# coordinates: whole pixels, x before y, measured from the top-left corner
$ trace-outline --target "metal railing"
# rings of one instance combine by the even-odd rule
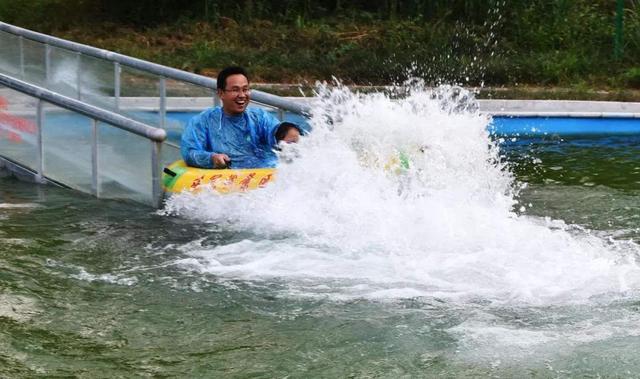
[[[166,141],[167,133],[167,85],[169,80],[201,87],[207,95],[211,93],[212,105],[220,104],[216,94],[216,80],[211,78],[195,74],[70,41],[0,22],[0,32],[10,37],[13,45],[8,45],[9,50],[18,48],[10,54],[18,65],[8,73],[23,80],[0,74],[0,84],[33,97],[37,99],[36,120],[38,133],[35,137],[37,163],[31,164],[37,179],[42,180],[44,175],[42,142],[43,102],[47,102],[83,115],[92,120],[91,152],[91,173],[92,177],[91,192],[99,198],[101,189],[98,182],[98,174],[97,125],[98,121],[144,137],[152,142],[151,156],[153,201],[157,206],[161,200],[162,194],[160,183],[161,178],[161,144],[166,145],[162,152],[166,154],[179,147]],[[148,119],[130,111],[127,107],[135,98],[127,98],[126,103],[121,93],[127,93],[127,88],[123,86],[134,70],[152,76],[151,83],[156,83],[157,101],[153,95],[152,100],[157,106],[158,121],[152,123],[159,128],[148,125]],[[105,66],[104,76],[113,78],[113,86],[106,91],[107,99],[111,98],[110,104],[94,103],[96,93],[94,88],[82,81],[83,70],[82,65],[83,57],[102,61]],[[275,109],[278,117],[283,120],[286,112],[301,115],[308,115],[311,109],[308,105],[292,101],[254,89],[251,101]],[[77,68],[70,76],[64,78],[64,85],[68,83],[73,91],[59,90],[56,86],[59,62],[59,52],[64,51],[73,66],[74,59]],[[42,51],[36,61],[42,62],[44,72],[35,70],[32,60],[36,45]],[[36,72],[35,80],[27,79],[32,72]],[[37,77],[43,72],[43,81]],[[85,93],[94,97],[93,99],[86,97]],[[140,117],[140,121],[133,120]]]
[[[32,168],[36,173],[36,178],[41,181],[44,177],[44,160],[42,135],[43,125],[43,102],[47,102],[68,110],[76,112],[88,117],[92,120],[91,153],[91,172],[92,182],[91,189],[94,196],[99,197],[98,188],[98,159],[97,136],[97,122],[100,121],[145,138],[152,142],[151,157],[152,202],[154,206],[159,206],[162,197],[161,180],[160,154],[162,142],[166,139],[166,131],[162,129],[153,127],[112,112],[90,105],[78,100],[64,96],[43,88],[0,74],[0,85],[4,86],[38,99],[36,111],[37,142],[36,153],[36,167]]]
[[[120,85],[121,65],[123,65],[160,76],[159,81],[159,112],[162,117],[166,112],[166,79],[171,79],[186,82],[208,88],[212,90],[212,98],[217,99],[215,92],[217,88],[215,79],[199,75],[138,59],[127,56],[110,51],[89,46],[36,32],[9,24],[0,21],[0,30],[15,35],[19,37],[20,61],[20,72],[24,74],[24,48],[23,38],[45,44],[45,77],[49,78],[51,65],[50,58],[50,45],[78,53],[78,58],[82,54],[106,60],[113,62],[114,70],[114,95],[116,108],[120,100]],[[290,101],[281,97],[260,91],[254,90],[252,94],[252,101],[275,108],[279,109],[278,116],[282,119],[285,111],[301,115],[309,115],[309,109],[307,105]],[[81,93],[79,74],[77,80],[77,92]]]

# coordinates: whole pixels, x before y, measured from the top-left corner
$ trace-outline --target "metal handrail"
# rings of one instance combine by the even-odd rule
[[[0,84],[31,96],[44,100],[48,102],[84,115],[110,124],[119,128],[157,142],[162,142],[166,139],[167,135],[164,129],[154,127],[109,111],[94,106],[72,98],[67,97],[41,87],[36,86],[0,73]]]
[[[35,41],[45,44],[65,49],[114,62],[164,77],[191,83],[215,90],[217,87],[215,79],[172,68],[158,64],[134,58],[107,50],[101,49],[55,37],[33,31],[2,22],[0,22],[0,30]],[[302,115],[306,115],[310,113],[310,109],[307,105],[293,102],[275,95],[256,90],[252,91],[252,100],[272,107],[279,108],[294,113]]]
[[[162,198],[160,160],[161,145],[167,136],[165,129],[156,128],[123,116],[59,94],[5,75],[0,73],[0,85],[7,87],[38,99],[36,112],[37,138],[36,162],[37,166],[35,170],[37,180],[42,182],[44,178],[44,147],[42,135],[44,101],[84,115],[92,119],[92,127],[91,148],[92,156],[91,172],[92,180],[91,191],[94,196],[100,197],[98,182],[98,143],[97,139],[98,131],[97,121],[101,121],[131,133],[147,138],[151,143],[151,185],[152,191],[151,196],[153,205],[159,207]]]

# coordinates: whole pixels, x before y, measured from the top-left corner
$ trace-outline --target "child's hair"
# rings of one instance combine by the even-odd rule
[[[296,128],[297,130],[297,126],[295,124],[288,122],[282,122],[279,126],[275,134],[276,140],[276,141],[280,141],[284,139],[288,132],[291,128]]]

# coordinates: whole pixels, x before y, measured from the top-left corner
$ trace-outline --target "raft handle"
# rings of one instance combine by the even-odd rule
[[[177,174],[173,171],[168,168],[165,167],[163,170],[163,172],[173,177],[175,177]]]

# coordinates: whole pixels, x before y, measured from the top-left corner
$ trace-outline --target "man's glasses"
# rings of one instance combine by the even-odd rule
[[[222,90],[227,93],[230,93],[237,96],[238,94],[239,96],[242,92],[243,95],[248,95],[251,93],[251,89],[247,88],[243,88],[233,87],[235,88],[227,89]]]

